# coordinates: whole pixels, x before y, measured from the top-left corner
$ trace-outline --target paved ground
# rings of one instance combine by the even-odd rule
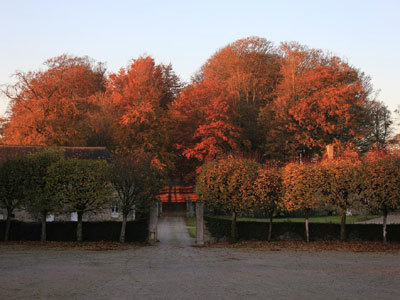
[[[400,299],[400,255],[392,254],[331,252],[264,251],[217,248],[192,248],[193,240],[187,235],[182,217],[165,217],[160,221],[159,233],[160,243],[156,246],[114,251],[61,250],[30,247],[0,245],[0,299],[268,299]]]

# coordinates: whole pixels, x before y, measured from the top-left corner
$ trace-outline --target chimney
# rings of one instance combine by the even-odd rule
[[[329,160],[334,159],[334,148],[332,144],[328,145],[326,147],[327,156]]]

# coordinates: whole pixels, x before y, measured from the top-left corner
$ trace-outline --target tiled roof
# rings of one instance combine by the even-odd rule
[[[197,196],[194,192],[193,186],[185,186],[179,185],[181,186],[171,186],[171,189],[167,186],[161,189],[159,195],[158,194],[159,198],[162,202],[185,202],[189,200],[193,202],[197,200]]]

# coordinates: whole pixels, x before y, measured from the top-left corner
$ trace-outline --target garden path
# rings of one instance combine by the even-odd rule
[[[188,232],[188,228],[185,223],[184,217],[171,214],[170,215],[166,215],[160,218],[158,222],[158,231],[159,247],[166,247],[170,246],[175,247],[184,247],[193,245],[195,240],[189,236]]]

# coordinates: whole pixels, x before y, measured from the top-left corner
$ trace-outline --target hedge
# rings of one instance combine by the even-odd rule
[[[121,226],[121,222],[111,221],[105,221],[101,222],[83,222],[83,241],[119,241]],[[31,241],[40,240],[41,228],[41,223],[37,222],[29,222],[15,221],[15,220],[11,222],[9,241]],[[76,230],[77,222],[47,222],[47,241],[76,241]],[[133,242],[137,241],[142,242],[147,240],[148,236],[148,219],[132,221],[127,222],[125,242]],[[5,222],[3,219],[0,223],[0,237],[1,241],[4,240]]]
[[[347,240],[372,241],[382,241],[382,225],[378,224],[346,224],[346,234]],[[304,223],[296,222],[274,222],[272,232],[272,240],[283,240],[287,239],[296,240],[305,240],[305,232]],[[267,240],[269,222],[262,222],[241,221],[237,222],[238,240]],[[310,235],[310,240],[340,240],[340,224],[324,223],[309,223]],[[231,221],[214,217],[207,216],[205,219],[208,231],[217,239],[227,239],[230,235]],[[387,237],[388,241],[400,242],[400,224],[395,224],[391,225],[387,225]]]

